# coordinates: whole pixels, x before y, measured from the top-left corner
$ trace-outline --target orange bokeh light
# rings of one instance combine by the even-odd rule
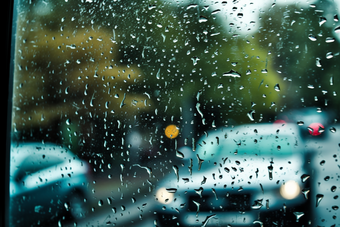
[[[165,129],[165,134],[168,138],[173,139],[177,137],[179,133],[179,129],[176,125],[170,124],[172,125],[168,125]]]

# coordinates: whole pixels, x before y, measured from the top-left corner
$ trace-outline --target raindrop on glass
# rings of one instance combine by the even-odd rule
[[[317,194],[316,197],[316,207],[318,207],[321,201],[324,197],[324,195],[322,194]]]
[[[334,133],[336,132],[336,128],[335,127],[331,127],[330,130],[333,134]]]
[[[319,26],[321,26],[328,20],[324,17],[320,17],[319,20]]]
[[[280,91],[280,87],[279,84],[276,84],[274,87],[275,91],[278,91],[276,92]]]
[[[300,126],[304,125],[304,122],[303,121],[299,121],[296,123]]]
[[[293,212],[296,217],[296,222],[300,221],[298,220],[305,214],[303,212]]]
[[[331,43],[335,41],[335,38],[331,37],[327,37],[325,42],[327,43]]]
[[[311,176],[307,174],[303,174],[301,177],[302,184],[303,183],[305,183],[310,177]]]
[[[335,26],[334,32],[339,33],[340,33],[340,25],[336,27]]]
[[[309,35],[308,38],[312,41],[316,41],[317,40],[316,36],[312,35]]]

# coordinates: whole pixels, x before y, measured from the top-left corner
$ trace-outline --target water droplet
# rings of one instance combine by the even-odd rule
[[[332,192],[335,192],[337,188],[337,186],[332,186],[331,189]]]
[[[299,222],[299,219],[305,214],[302,212],[293,212],[293,213],[296,217],[296,222]]]
[[[160,68],[159,68],[157,73],[156,76],[157,79],[160,79]]]
[[[310,191],[310,189],[308,188],[304,188],[306,189],[302,189],[302,194],[304,195],[305,199],[308,199],[308,194]]]
[[[200,170],[202,165],[204,161],[202,158],[201,160],[198,154],[196,154],[196,156],[198,160],[198,170]]]
[[[176,157],[183,159],[184,158],[184,154],[181,152],[177,150],[176,151]]]
[[[65,208],[68,212],[70,207],[69,203],[65,202],[64,205]]]
[[[205,125],[205,120],[203,114],[200,109],[200,105],[202,104],[198,103],[196,105],[196,109],[197,111],[200,115],[201,116],[203,125]]]
[[[203,91],[199,90],[196,96],[197,101],[199,101],[200,95],[203,93],[201,92]]]
[[[303,121],[299,121],[296,123],[300,126],[304,125],[304,122]]]
[[[303,174],[301,177],[302,184],[303,183],[305,183],[310,177],[311,176],[307,174]]]
[[[324,195],[322,194],[317,194],[316,197],[316,207],[318,207],[321,201],[324,197]]]
[[[216,191],[213,187],[212,190],[212,191],[214,195],[216,200],[218,200],[218,195],[217,197]]]
[[[331,127],[330,130],[333,134],[334,133],[336,132],[336,128],[335,127]]]
[[[327,37],[326,39],[326,43],[331,43],[335,41],[335,38],[331,37]]]
[[[252,110],[247,113],[248,118],[252,121],[254,121],[254,118],[255,110]]]
[[[152,169],[150,167],[142,166],[139,164],[133,164],[133,166],[137,166],[141,168],[146,170],[149,176],[150,178],[152,174]]]
[[[271,165],[269,166],[268,166],[269,180],[272,180],[273,178],[273,166]]]
[[[216,214],[213,214],[206,217],[206,218],[202,223],[202,227],[204,227],[208,224],[209,220],[210,220],[216,216]]]
[[[124,164],[120,164],[122,174],[124,172],[125,166]]]
[[[102,200],[99,200],[98,202],[98,206],[103,206],[103,204],[104,204]]]
[[[321,167],[322,166],[325,164],[325,160],[322,160],[320,163]]]
[[[264,225],[262,224],[264,223],[258,220],[254,220],[256,221],[253,221],[254,226],[255,224],[259,224],[259,226],[263,227]],[[229,227],[228,225],[227,227]],[[273,4],[274,4],[274,3],[273,2]]]
[[[192,150],[195,151],[196,151],[196,147],[195,138],[192,138]]]
[[[258,210],[263,206],[262,202],[263,200],[262,199],[258,199],[257,201],[256,199],[251,207],[251,209]]]
[[[199,21],[199,23],[203,23],[208,21],[208,19],[206,17],[202,16],[200,16]]]
[[[193,62],[194,67],[196,64],[197,66],[197,64],[200,59],[199,57],[195,56],[196,57],[192,57],[191,59]]]
[[[177,179],[177,182],[179,182],[179,171],[178,173],[179,169],[178,166],[175,165],[171,168],[173,169]]]
[[[317,37],[313,35],[309,35],[308,38],[312,41],[316,41],[317,39]]]
[[[167,188],[166,191],[170,193],[176,193],[177,191],[177,189],[175,188]]]
[[[336,27],[335,26],[334,32],[339,33],[340,33],[340,25]]]
[[[204,189],[201,187],[198,189],[194,189],[196,193],[200,196],[201,199],[202,197],[202,193]]]
[[[107,199],[107,202],[110,206],[112,204],[112,200],[109,196]]]
[[[236,78],[240,78],[241,76],[242,75],[237,72],[233,70],[230,71],[225,73],[223,73],[223,76],[233,77]]]
[[[321,26],[328,20],[324,17],[320,17],[319,20],[319,26]]]
[[[321,59],[320,58],[316,58],[316,66],[318,67],[322,67],[321,63]]]
[[[328,52],[326,55],[326,59],[330,59],[334,57],[334,56],[332,52]]]
[[[263,185],[261,183],[259,184],[262,192],[263,195],[264,193]]]
[[[335,205],[333,206],[332,207],[333,210],[338,210],[339,208],[339,207]]]
[[[183,178],[181,179],[185,182],[183,183],[187,183],[190,182],[189,178]]]
[[[221,83],[216,87],[219,89],[223,88],[223,84]]]
[[[76,45],[74,44],[70,44],[72,45],[66,45],[66,48],[75,49],[76,49]]]
[[[274,87],[275,91],[278,91],[276,92],[280,91],[280,87],[279,84],[276,84]]]

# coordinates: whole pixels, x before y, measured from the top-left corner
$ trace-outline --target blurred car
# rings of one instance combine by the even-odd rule
[[[340,166],[339,162],[340,150],[340,137],[339,132],[340,128],[340,124],[336,124],[336,116],[334,112],[330,111],[323,111],[322,111],[312,107],[289,111],[288,113],[281,113],[278,117],[277,123],[283,123],[290,122],[299,125],[300,135],[305,145],[305,149],[309,152],[308,159],[310,163],[310,169],[311,175],[309,176],[310,188],[308,195],[311,205],[310,226],[335,226],[340,224],[339,217],[338,219],[340,203],[338,200],[339,178],[339,170]]]
[[[88,192],[87,188],[90,175],[90,167],[88,163],[80,159],[69,151],[68,149],[59,145],[48,143],[35,143],[20,143],[18,144],[12,143],[11,151],[10,170],[10,204],[11,226],[21,226],[50,225],[54,220],[61,221],[79,219],[86,215],[88,211],[88,206],[86,201],[88,197]]]
[[[157,215],[158,224],[162,226],[230,226],[272,225],[285,226],[291,224],[295,226],[297,222],[300,224],[307,221],[310,203],[303,192],[307,193],[309,186],[308,179],[310,169],[305,159],[305,146],[301,140],[297,124],[256,124],[252,125],[245,125],[232,128],[223,128],[209,132],[198,141],[196,151],[186,148],[179,149],[178,153],[184,156],[182,165],[173,167],[175,173],[169,175],[157,185],[155,193],[156,200],[159,204]]]
[[[335,114],[330,111],[322,111],[319,109],[312,107],[297,109],[282,113],[278,116],[278,120],[275,122],[280,124],[289,123],[294,123],[299,125],[300,133],[302,140],[315,139],[324,139],[325,135],[324,136],[325,127],[329,127],[334,121]]]
[[[312,156],[311,161],[312,174],[310,178],[311,182],[311,190],[310,194],[312,213],[312,226],[340,226],[339,213],[340,202],[339,197],[340,163],[340,124],[332,124],[325,128],[324,139],[320,140],[311,140],[307,141],[305,146],[309,149],[313,150],[314,155]]]

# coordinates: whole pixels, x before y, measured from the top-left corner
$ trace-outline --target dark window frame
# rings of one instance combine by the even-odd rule
[[[12,96],[13,74],[13,54],[14,46],[13,37],[14,39],[13,33],[15,25],[13,18],[14,14],[14,0],[8,0],[3,2],[3,6],[2,8],[4,24],[3,28],[4,38],[4,50],[3,71],[2,83],[4,88],[2,91],[2,97],[4,97],[5,103],[5,115],[6,123],[4,127],[2,127],[5,135],[4,140],[5,148],[4,153],[4,157],[2,157],[2,177],[4,184],[4,193],[2,193],[1,203],[3,207],[2,209],[0,221],[0,226],[9,226],[9,175],[10,171],[9,170],[11,135],[10,131],[11,131],[12,102]]]

